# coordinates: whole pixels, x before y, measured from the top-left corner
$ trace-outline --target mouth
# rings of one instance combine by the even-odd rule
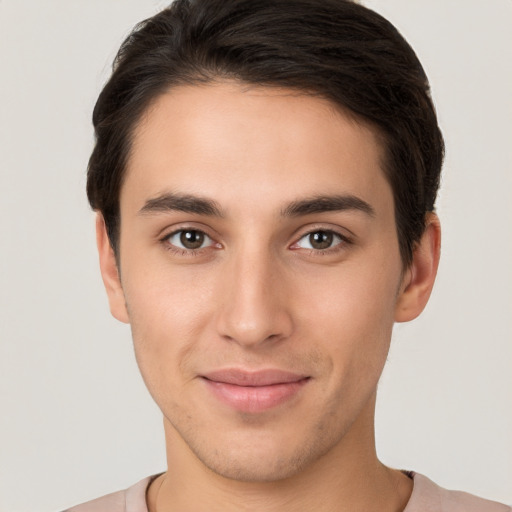
[[[201,376],[210,392],[221,402],[238,411],[248,413],[254,413],[263,412],[278,406],[295,398],[303,387],[310,381],[310,377],[276,369],[267,369],[254,372],[235,369],[225,369],[208,373]]]

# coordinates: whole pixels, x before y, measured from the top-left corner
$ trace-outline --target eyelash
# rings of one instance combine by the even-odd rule
[[[192,257],[201,255],[204,251],[211,247],[215,245],[221,245],[214,241],[212,237],[208,235],[205,231],[201,230],[202,229],[188,228],[184,227],[173,231],[160,238],[160,242],[163,244],[165,249],[179,256],[188,257]],[[186,232],[192,232],[204,235],[213,242],[209,245],[196,249],[191,249],[181,248],[169,242],[169,240],[174,236],[181,233],[185,233]]]
[[[328,229],[320,227],[317,227],[301,235],[299,239],[291,245],[294,250],[302,249],[303,251],[307,251],[307,255],[316,256],[331,255],[343,250],[347,246],[353,244],[353,240],[341,233],[333,229]],[[293,248],[295,246],[302,240],[316,233],[332,234],[340,239],[340,241],[332,246],[325,249],[318,249],[310,248],[312,249],[300,248]]]
[[[354,242],[348,237],[335,230],[322,228],[319,227],[311,230],[301,235],[290,247],[293,251],[301,249],[307,252],[308,255],[319,256],[333,254],[344,249],[344,247]],[[199,229],[187,228],[181,228],[171,232],[160,238],[160,242],[164,245],[165,249],[179,256],[190,257],[201,255],[207,249],[216,245],[220,247],[220,244],[215,242],[205,231]],[[183,249],[169,242],[170,238],[182,232],[194,232],[203,235],[212,241],[210,245],[196,249]],[[325,249],[310,249],[295,247],[299,242],[315,233],[320,233],[331,234],[341,240],[333,246]]]

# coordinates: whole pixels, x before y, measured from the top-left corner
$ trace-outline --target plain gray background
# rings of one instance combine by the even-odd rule
[[[85,197],[85,170],[93,139],[90,118],[94,101],[109,72],[114,53],[133,25],[167,4],[156,0],[0,0],[0,220],[1,226],[0,287],[0,510],[12,512],[55,511],[131,484],[165,468],[163,433],[159,412],[146,391],[134,362],[129,329],[110,317],[97,266],[92,219]],[[414,46],[429,76],[448,150],[438,208],[443,227],[443,252],[437,285],[430,303],[422,317],[409,325],[397,325],[387,367],[381,382],[377,418],[378,451],[383,461],[392,466],[417,470],[449,488],[458,488],[505,502],[512,503],[512,210],[510,203],[512,188],[512,2],[508,0],[375,0],[364,2],[389,18]]]

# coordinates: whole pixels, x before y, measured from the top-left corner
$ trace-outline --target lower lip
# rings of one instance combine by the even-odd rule
[[[241,412],[252,413],[262,412],[278,406],[290,400],[297,395],[303,386],[308,382],[309,378],[305,378],[298,381],[292,382],[261,386],[242,386],[203,379],[213,394],[222,402]]]

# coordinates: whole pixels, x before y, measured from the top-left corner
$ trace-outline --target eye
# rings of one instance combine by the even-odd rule
[[[326,250],[334,247],[345,241],[343,237],[333,231],[321,230],[315,231],[305,235],[296,243],[296,247],[313,250]]]
[[[188,250],[196,250],[213,245],[213,240],[202,231],[191,229],[182,229],[167,236],[164,240],[170,244],[178,248]]]

